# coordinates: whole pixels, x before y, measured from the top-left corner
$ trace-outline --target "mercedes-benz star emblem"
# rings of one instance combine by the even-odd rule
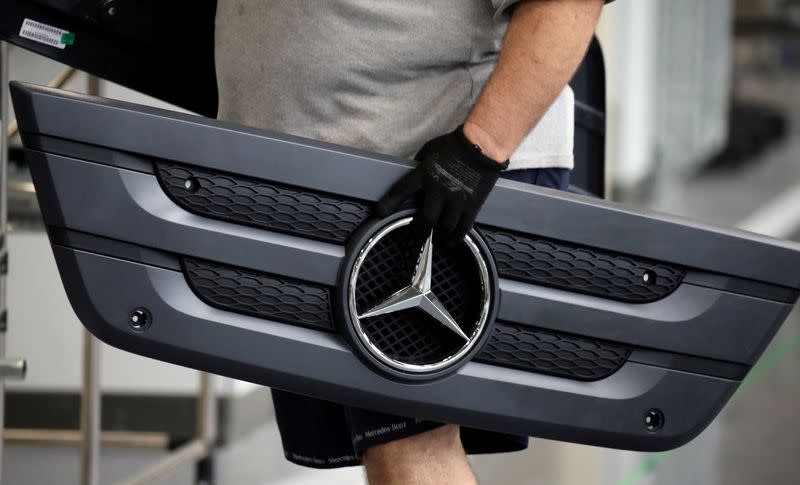
[[[411,308],[418,308],[429,315],[436,321],[456,334],[464,340],[470,340],[431,290],[432,258],[433,253],[432,244],[432,231],[423,246],[409,285],[390,296],[385,300],[358,317],[361,319]]]
[[[462,363],[486,333],[491,305],[492,283],[483,251],[472,234],[455,248],[437,248],[432,233],[418,246],[409,248],[409,241],[414,240],[410,226],[412,217],[406,217],[384,226],[366,241],[355,257],[346,287],[348,316],[354,336],[369,359],[404,373],[421,374],[438,373]],[[417,259],[411,268],[407,262],[416,255]]]

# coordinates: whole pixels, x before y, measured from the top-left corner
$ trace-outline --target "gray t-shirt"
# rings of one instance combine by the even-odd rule
[[[220,100],[220,119],[393,155],[411,157],[427,139],[450,131],[463,122],[495,66],[514,0],[219,0],[216,19],[216,58]],[[511,158],[511,168],[572,167],[572,92],[567,88],[539,126]]]

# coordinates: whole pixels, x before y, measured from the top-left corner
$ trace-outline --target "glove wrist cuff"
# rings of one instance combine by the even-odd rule
[[[509,160],[505,160],[504,162],[499,162],[485,155],[481,150],[480,146],[470,141],[465,135],[463,131],[463,124],[456,129],[456,135],[465,153],[468,153],[472,155],[470,160],[479,164],[484,167],[501,172],[508,168],[509,164]]]

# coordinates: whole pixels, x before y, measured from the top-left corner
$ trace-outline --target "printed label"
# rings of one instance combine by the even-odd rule
[[[65,46],[74,44],[75,38],[74,33],[25,18],[21,27],[19,36],[25,38],[61,49],[65,49]]]

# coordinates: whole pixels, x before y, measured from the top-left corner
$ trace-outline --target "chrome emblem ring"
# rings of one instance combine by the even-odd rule
[[[471,235],[467,235],[463,243],[471,257],[463,259],[473,268],[464,268],[478,277],[469,279],[480,287],[471,290],[472,297],[477,298],[477,302],[470,302],[471,313],[459,321],[451,315],[454,304],[440,301],[445,296],[436,294],[434,259],[434,241],[431,233],[421,245],[412,276],[404,282],[404,286],[359,312],[357,296],[359,277],[371,253],[384,238],[393,232],[410,224],[413,218],[407,217],[387,225],[370,238],[360,251],[350,272],[347,297],[349,316],[357,337],[370,355],[386,366],[405,373],[420,374],[436,372],[458,364],[476,346],[487,326],[492,294],[490,274],[482,252]],[[363,327],[368,319],[404,311],[403,320],[415,319],[414,324],[439,325],[438,336],[444,333],[450,344],[446,353],[429,362],[408,362],[393,356],[378,344]],[[407,311],[417,309],[416,313]]]

